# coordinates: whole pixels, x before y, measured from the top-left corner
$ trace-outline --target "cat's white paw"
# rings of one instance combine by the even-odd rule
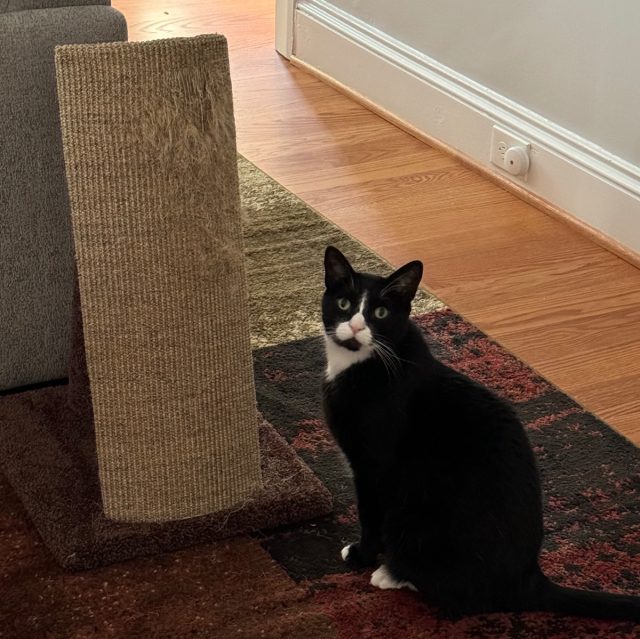
[[[372,574],[370,582],[372,586],[377,587],[381,589],[388,589],[395,588],[397,583],[391,576],[386,566],[387,565],[382,564],[379,568],[375,570]]]
[[[348,545],[342,548],[341,552],[341,556],[343,560],[343,561],[347,561],[351,544]]]
[[[387,567],[383,564],[376,570],[372,574],[370,582],[372,586],[382,589],[398,589],[407,588],[415,592],[417,590],[414,585],[406,581],[397,581],[390,573]]]

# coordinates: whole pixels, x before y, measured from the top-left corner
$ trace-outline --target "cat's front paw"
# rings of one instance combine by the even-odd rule
[[[377,553],[364,550],[359,543],[353,543],[344,547],[341,552],[342,559],[352,568],[357,569],[361,569],[373,566],[377,563]]]
[[[400,581],[395,578],[384,563],[379,568],[372,573],[370,582],[372,586],[382,589],[401,589],[406,588],[415,592],[417,592],[416,587],[411,583],[407,581]]]

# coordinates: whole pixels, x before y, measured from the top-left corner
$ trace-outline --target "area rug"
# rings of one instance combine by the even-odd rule
[[[569,618],[540,613],[479,615],[453,622],[441,618],[436,610],[409,592],[379,591],[368,585],[369,574],[346,571],[338,550],[357,534],[357,520],[349,470],[323,424],[318,391],[323,365],[318,313],[322,282],[322,253],[327,243],[337,244],[359,268],[382,272],[390,268],[373,253],[326,221],[244,159],[240,161],[251,291],[255,374],[259,408],[331,491],[335,504],[335,513],[306,523],[78,573],[66,573],[53,562],[6,482],[0,484],[0,637],[124,637],[167,638],[171,637],[315,639],[503,638],[550,637],[554,639],[640,637],[640,628],[628,623]],[[525,423],[543,471],[547,540],[541,560],[547,574],[565,585],[640,594],[640,454],[636,448],[424,290],[415,306],[415,316],[438,357],[511,399]]]

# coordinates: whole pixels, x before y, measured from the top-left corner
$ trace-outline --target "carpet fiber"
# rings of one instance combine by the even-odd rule
[[[413,593],[380,591],[368,586],[369,573],[349,573],[339,559],[339,549],[357,533],[357,519],[348,469],[325,427],[320,410],[319,383],[323,365],[322,341],[317,337],[322,252],[327,241],[337,244],[360,268],[383,269],[385,263],[317,215],[247,162],[241,159],[241,184],[247,219],[247,246],[253,314],[255,379],[260,410],[326,484],[335,498],[334,514],[273,532],[204,545],[76,574],[65,573],[51,559],[6,481],[0,484],[0,637],[163,637],[328,639],[485,638],[552,637],[556,639],[623,637],[640,637],[640,629],[628,623],[580,620],[539,613],[482,615],[450,623]],[[567,585],[640,594],[640,454],[636,448],[427,293],[422,293],[415,315],[438,356],[511,400],[526,424],[543,472],[547,537],[541,563],[550,576]]]

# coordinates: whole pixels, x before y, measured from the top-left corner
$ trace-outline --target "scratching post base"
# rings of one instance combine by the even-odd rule
[[[2,468],[50,551],[62,566],[69,569],[85,569],[240,534],[297,522],[326,514],[332,509],[332,498],[325,487],[270,424],[261,418],[258,427],[263,485],[253,496],[235,507],[205,516],[158,524],[118,523],[106,517],[102,508],[93,433],[68,410],[69,386],[55,386],[0,398],[0,457]],[[69,441],[68,431],[76,433],[74,442]]]

